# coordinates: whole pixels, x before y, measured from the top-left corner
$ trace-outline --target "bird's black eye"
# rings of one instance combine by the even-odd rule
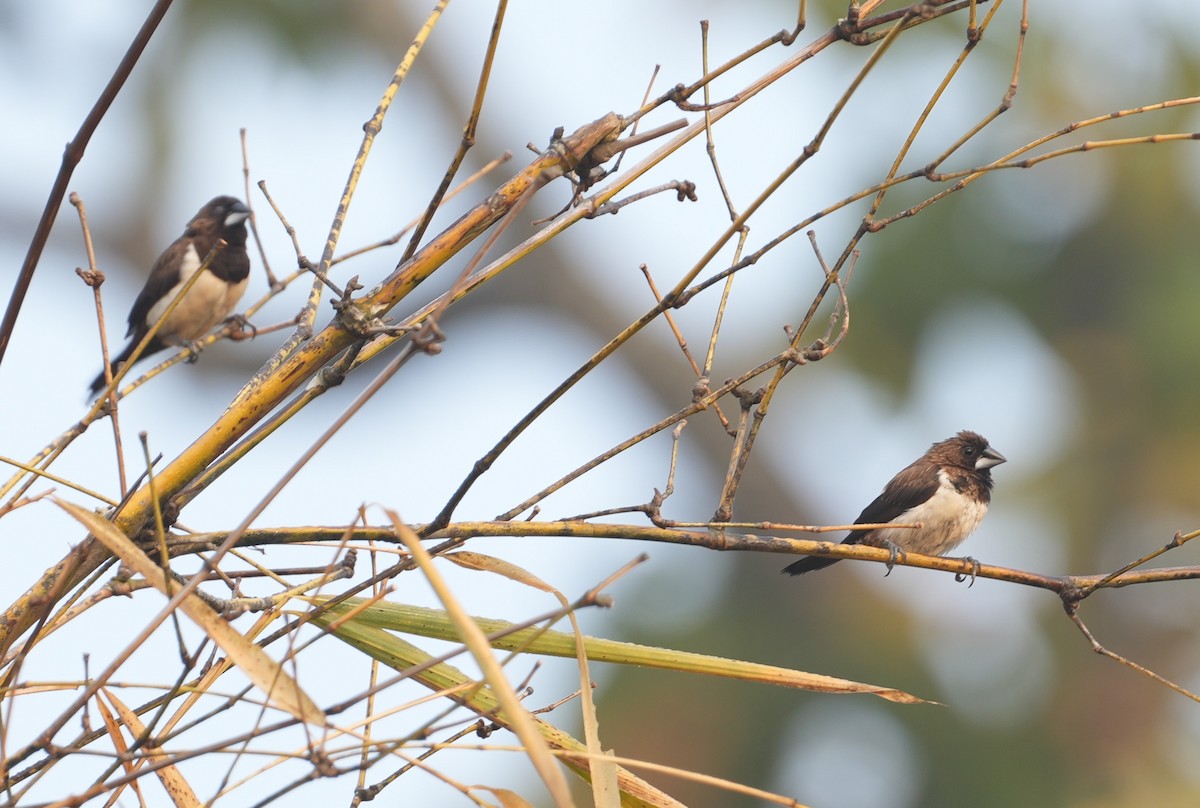
[[[964,454],[969,457],[973,455],[976,450],[972,447],[964,447]]]

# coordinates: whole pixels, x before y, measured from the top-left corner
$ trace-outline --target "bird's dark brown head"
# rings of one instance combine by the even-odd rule
[[[244,242],[246,237],[245,222],[249,215],[249,209],[237,198],[223,195],[214,198],[198,211],[189,223],[186,235],[210,235],[223,238],[232,244]]]
[[[990,479],[990,468],[1007,461],[1003,455],[991,448],[987,440],[976,432],[963,430],[953,437],[932,445],[927,456],[933,461],[942,465],[958,467],[975,472],[985,479]]]

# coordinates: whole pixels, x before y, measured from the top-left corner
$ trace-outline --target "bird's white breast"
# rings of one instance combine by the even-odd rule
[[[202,337],[231,314],[244,292],[248,278],[232,285],[215,276],[212,272],[205,271],[188,292],[186,296],[160,328],[158,334],[163,341],[189,342]],[[202,262],[194,247],[189,244],[180,268],[180,280],[171,291],[151,307],[146,323],[151,326],[159,318],[189,279],[199,268]]]
[[[891,521],[898,523],[923,523],[923,529],[887,529],[879,531],[878,536],[904,549],[929,555],[942,555],[954,549],[977,528],[987,511],[987,504],[975,498],[958,492],[944,470],[938,470],[939,486],[934,495],[923,503],[910,509]]]

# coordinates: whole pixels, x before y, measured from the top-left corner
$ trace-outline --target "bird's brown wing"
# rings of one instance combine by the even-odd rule
[[[136,299],[128,317],[127,337],[144,334],[149,325],[146,320],[152,307],[180,282],[180,272],[190,240],[186,238],[180,238],[170,245],[157,259],[143,288]]]
[[[908,510],[923,503],[933,496],[940,483],[935,464],[919,460],[898,473],[885,487],[884,491],[864,509],[854,524],[872,524],[892,522]],[[842,543],[860,543],[869,531],[856,530],[850,532]]]
[[[861,512],[854,524],[870,524],[891,522],[911,508],[924,502],[934,495],[939,485],[936,464],[922,458],[898,473],[885,487],[884,491]],[[832,565],[841,559],[824,556],[806,556],[785,567],[782,572],[791,575],[798,575]],[[867,530],[853,530],[841,543],[854,544],[860,543],[872,532]]]

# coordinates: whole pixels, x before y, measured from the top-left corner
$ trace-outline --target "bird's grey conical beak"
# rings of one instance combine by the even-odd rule
[[[230,208],[229,212],[226,216],[223,223],[224,227],[230,227],[241,223],[249,217],[250,211],[244,204],[239,201],[234,203]]]
[[[980,470],[987,469],[1005,462],[1007,458],[989,446],[981,455],[975,465],[975,468]]]

